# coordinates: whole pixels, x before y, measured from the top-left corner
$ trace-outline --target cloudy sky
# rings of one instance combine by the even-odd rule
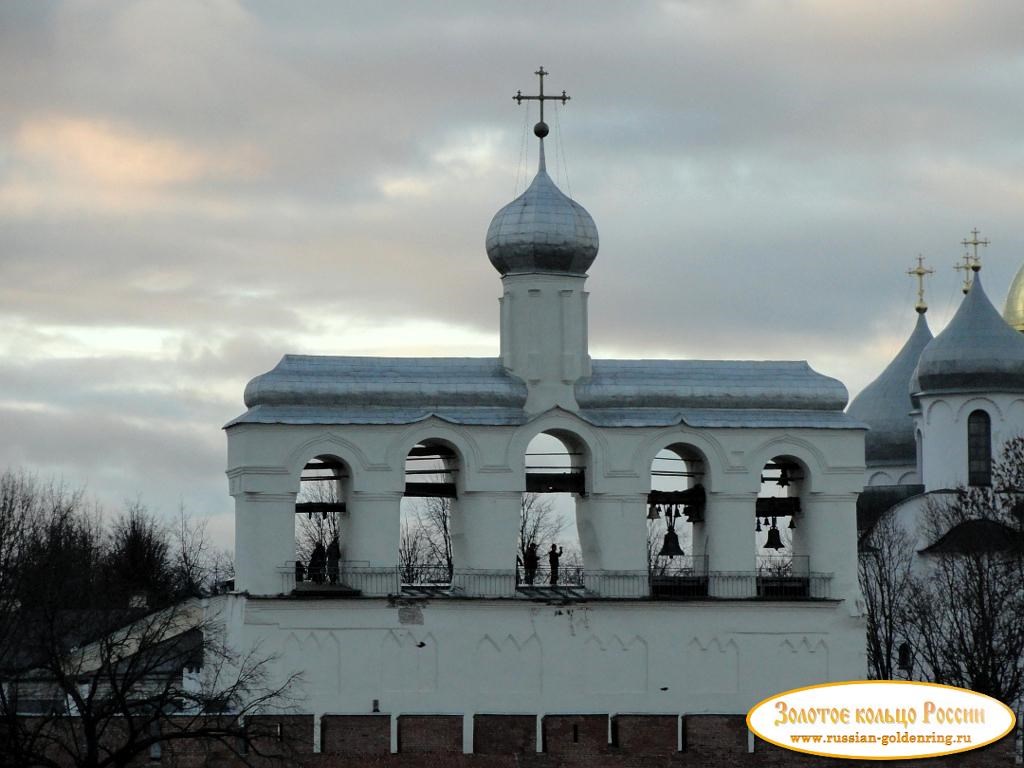
[[[492,214],[522,189],[537,160],[534,140],[523,141],[537,114],[511,100],[516,89],[535,93],[538,64],[552,72],[547,86],[573,96],[552,118],[549,163],[557,182],[593,214],[602,248],[589,278],[593,356],[805,359],[858,392],[886,363],[913,327],[914,285],[904,273],[920,252],[937,271],[928,288],[933,330],[945,324],[961,296],[952,267],[972,226],[993,241],[984,255],[986,287],[1000,308],[1012,276],[1024,261],[1024,2],[811,0],[585,3],[170,2],[66,2],[11,0],[0,7],[0,462],[81,483],[110,508],[134,496],[169,514],[182,502],[229,541],[231,502],[226,490],[224,422],[241,412],[243,385],[287,353],[496,356],[498,277],[487,261],[482,240]]]

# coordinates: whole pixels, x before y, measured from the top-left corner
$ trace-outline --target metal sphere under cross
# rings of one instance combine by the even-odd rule
[[[907,274],[916,277],[918,282],[918,299],[914,309],[920,314],[927,311],[927,305],[924,299],[924,278],[928,275],[933,274],[934,270],[923,266],[924,257],[920,255],[917,258],[918,263],[915,268],[907,270]]]
[[[544,102],[547,100],[555,100],[560,101],[564,104],[571,99],[563,89],[561,96],[550,96],[544,94],[543,78],[550,74],[541,66],[535,73],[539,78],[539,94],[534,96],[522,95],[521,90],[517,90],[516,94],[513,98],[520,106],[523,100],[535,100],[539,101],[540,109],[540,119],[534,128],[535,135],[542,139],[548,134],[548,127],[544,120]]]

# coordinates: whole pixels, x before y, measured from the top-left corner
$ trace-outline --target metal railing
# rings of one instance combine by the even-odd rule
[[[669,567],[650,570],[586,570],[581,566],[569,566],[552,573],[550,568],[538,568],[528,575],[521,566],[514,570],[455,569],[451,573],[446,565],[422,565],[413,567],[377,567],[364,563],[340,562],[336,581],[332,582],[328,573],[322,581],[303,580],[297,583],[294,561],[278,569],[282,579],[281,594],[335,593],[339,595],[385,596],[402,594],[475,598],[530,598],[560,596],[582,599],[626,599],[672,601],[711,599],[736,600],[826,600],[831,598],[832,573],[810,573],[806,557],[759,557],[756,571],[708,571],[706,558],[688,558]]]

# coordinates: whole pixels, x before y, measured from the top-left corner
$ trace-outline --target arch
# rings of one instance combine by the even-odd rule
[[[389,443],[386,453],[388,465],[394,469],[397,482],[404,483],[405,461],[412,448],[419,444],[437,444],[445,446],[455,452],[460,470],[457,480],[459,490],[473,491],[478,489],[479,468],[481,464],[481,456],[479,447],[468,431],[461,430],[440,422],[426,421],[417,424],[403,432]]]
[[[529,444],[537,435],[545,433],[552,435],[564,443],[573,452],[582,453],[576,464],[586,467],[586,482],[588,492],[601,493],[604,489],[604,475],[606,463],[607,442],[600,432],[578,418],[560,410],[543,415],[516,430],[506,447],[506,463],[514,474],[525,478],[525,457]]]
[[[967,421],[967,462],[968,486],[990,486],[992,478],[992,419],[988,412],[982,409],[976,409],[969,414]]]
[[[869,486],[885,486],[894,484],[892,476],[886,471],[875,471],[869,476],[867,484]]]
[[[897,485],[905,485],[916,484],[919,478],[919,476],[916,470],[912,470],[903,473],[897,480]]]
[[[827,463],[818,447],[805,439],[789,435],[782,435],[765,441],[749,452],[750,458],[746,465],[751,485],[750,491],[756,493],[760,490],[760,477],[763,467],[773,459],[779,457],[790,459],[801,466],[804,477],[801,494],[822,492],[820,475],[824,473]]]
[[[322,433],[307,440],[295,447],[291,452],[286,462],[290,485],[298,491],[302,470],[311,458],[322,455],[331,457],[344,463],[347,467],[351,478],[350,487],[356,491],[366,490],[367,470],[369,463],[359,447],[350,441],[329,433]]]
[[[689,432],[675,427],[660,431],[644,440],[636,451],[633,462],[634,470],[640,478],[649,475],[651,466],[658,453],[675,445],[684,445],[692,449],[702,457],[705,468],[704,484],[707,489],[721,488],[723,481],[723,475],[728,464],[723,447],[708,435]]]
[[[955,418],[957,422],[963,420],[965,413],[980,410],[987,411],[991,419],[1002,422],[1004,418],[1002,409],[996,401],[988,397],[982,396],[976,396],[966,400],[961,404],[957,410]]]
[[[936,399],[928,404],[924,412],[924,423],[929,426],[933,425],[943,414],[945,410],[946,417],[949,422],[954,421],[955,417],[952,407],[946,400],[940,399]]]

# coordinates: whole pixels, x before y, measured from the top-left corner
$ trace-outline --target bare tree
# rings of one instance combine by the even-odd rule
[[[332,511],[330,512],[313,512],[297,515],[296,555],[298,559],[308,563],[313,550],[318,542],[326,546],[336,535],[341,541],[341,525],[340,512]],[[339,484],[335,481],[331,482],[321,480],[303,482],[297,501],[330,504],[335,504],[341,501]]]
[[[27,474],[9,471],[0,476],[0,583],[5,587],[0,604],[0,765],[95,768],[135,764],[153,747],[185,742],[219,745],[229,751],[257,741],[243,725],[243,718],[264,708],[288,706],[294,680],[272,681],[269,675],[273,658],[253,650],[241,654],[224,643],[221,622],[213,614],[209,600],[179,600],[183,584],[175,562],[193,564],[193,575],[208,568],[187,523],[178,522],[185,533],[177,539],[136,501],[104,530],[97,510],[86,503],[83,494],[56,483],[42,483]],[[132,607],[126,597],[141,586],[157,602],[156,610]]]
[[[418,519],[405,518],[401,522],[399,552],[399,566],[402,583],[410,584],[419,582],[422,578],[423,572],[427,557],[426,553],[425,536],[423,528]]]
[[[867,610],[867,652],[870,678],[885,680],[897,679],[902,667],[906,678],[912,665],[909,658],[900,659],[900,646],[905,648],[903,655],[907,657],[912,653],[907,624],[909,603],[914,598],[915,590],[911,569],[915,555],[912,538],[892,515],[884,515],[867,538],[859,559],[859,579]]]
[[[192,599],[128,622],[124,612],[96,611],[53,611],[45,607],[26,611],[20,616],[23,653],[20,663],[6,669],[0,695],[0,755],[11,765],[53,768],[119,768],[133,765],[157,750],[187,742],[209,748],[213,745],[247,763],[246,753],[261,755],[259,741],[244,727],[245,716],[290,707],[295,676],[276,683],[270,674],[272,658],[254,650],[242,654],[227,645],[203,602]],[[81,643],[74,642],[88,636],[95,638]]]
[[[559,515],[550,498],[538,493],[523,493],[521,504],[519,543],[519,557],[524,559],[527,548],[530,544],[535,544],[538,551],[542,552],[549,548],[551,544],[556,543],[566,524],[564,519]],[[566,564],[569,560],[563,560]]]
[[[1023,693],[1021,660],[1024,656],[1024,508],[1021,501],[1024,490],[1024,438],[1009,440],[1000,458],[993,464],[993,486],[961,488],[955,493],[931,496],[925,508],[925,535],[933,542],[924,556],[929,559],[927,573],[914,582],[915,598],[909,602],[908,622],[913,633],[916,658],[920,660],[922,678],[968,688],[1013,704]]]

